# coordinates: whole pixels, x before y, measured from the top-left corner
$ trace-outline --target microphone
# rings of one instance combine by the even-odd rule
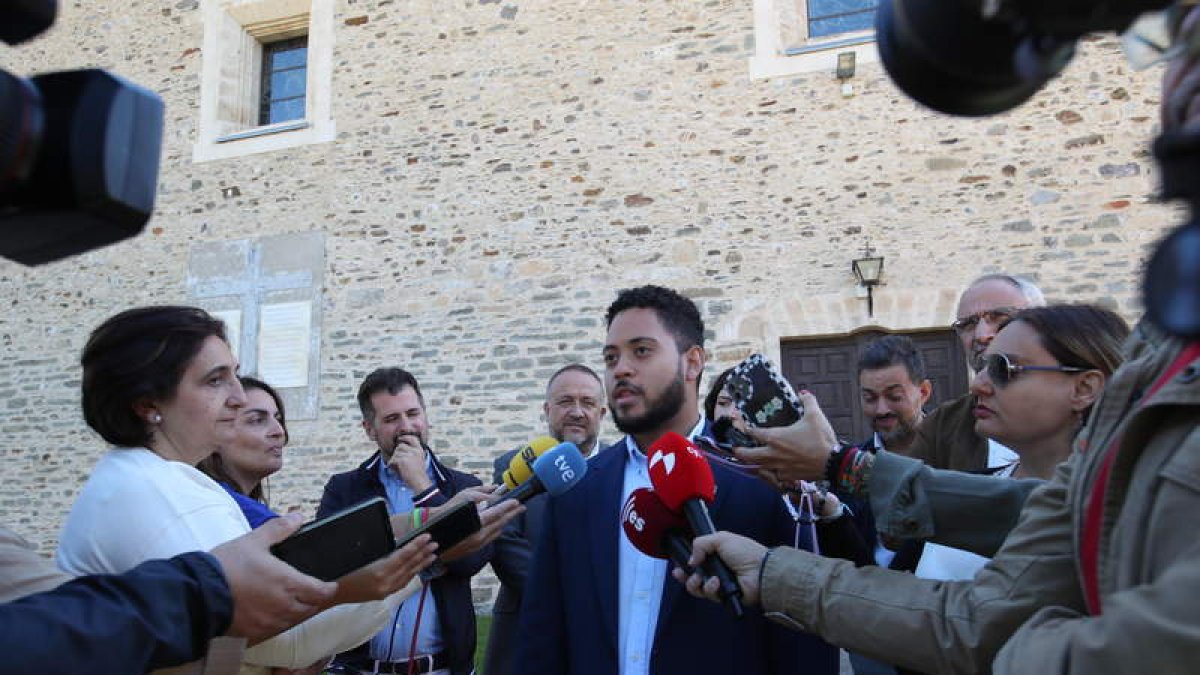
[[[650,479],[656,493],[667,508],[684,515],[696,537],[717,532],[706,505],[714,500],[716,486],[711,468],[700,450],[686,438],[674,432],[668,432],[651,444],[647,454]],[[744,613],[740,599],[742,592],[728,566],[718,556],[708,556],[702,565],[706,574],[717,577],[720,582],[719,594],[725,604],[739,617]]]
[[[532,475],[515,489],[505,494],[500,501],[512,499],[523,503],[533,497],[546,492],[552,496],[560,495],[571,489],[582,480],[587,470],[587,461],[573,443],[564,442],[546,451],[532,463]]]
[[[549,450],[558,445],[559,441],[552,437],[543,435],[536,438],[520,449],[510,460],[508,468],[502,475],[504,491],[514,489],[527,480],[532,474],[532,466],[535,460]]]
[[[651,488],[638,488],[631,493],[621,511],[622,527],[627,538],[637,550],[651,557],[671,560],[689,576],[694,572],[688,563],[691,553],[691,546],[686,518],[667,508]]]

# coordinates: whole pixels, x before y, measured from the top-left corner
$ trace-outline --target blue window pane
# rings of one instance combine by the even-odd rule
[[[292,120],[300,119],[304,118],[305,112],[305,103],[304,98],[273,102],[270,106],[270,118],[268,122],[272,124]]]
[[[306,89],[306,69],[296,69],[273,73],[270,80],[269,89],[269,96],[271,100],[300,96],[304,96]]]
[[[277,70],[304,66],[306,64],[307,52],[307,47],[300,47],[284,50],[280,50],[273,53],[272,64],[271,70]]]
[[[821,37],[854,31],[869,30],[873,28],[875,12],[878,0],[808,0],[809,24],[809,37]]]

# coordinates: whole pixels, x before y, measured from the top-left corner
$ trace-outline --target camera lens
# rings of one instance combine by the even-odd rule
[[[57,8],[57,0],[3,0],[0,4],[0,40],[11,45],[16,45],[42,33],[52,25],[55,19]]]
[[[926,106],[941,112],[964,116],[983,116],[1011,109],[1028,99],[1064,66],[1074,48],[1071,42],[1036,41],[1008,22],[984,20],[977,4],[958,0],[881,0],[876,14],[876,36],[881,59],[890,77],[904,93]]]

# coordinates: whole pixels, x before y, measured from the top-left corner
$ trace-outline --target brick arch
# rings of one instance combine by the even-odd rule
[[[852,291],[804,296],[799,292],[789,297],[772,298],[746,304],[743,310],[730,313],[716,328],[716,343],[745,345],[749,351],[761,351],[778,364],[780,357],[780,341],[785,338],[848,334],[870,328],[900,331],[947,326],[953,321],[960,288],[956,286],[924,287],[905,287],[883,286],[874,291],[874,315],[868,318],[866,297],[859,297]]]

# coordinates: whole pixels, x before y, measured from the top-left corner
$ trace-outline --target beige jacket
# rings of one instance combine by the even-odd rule
[[[29,595],[53,589],[72,577],[59,570],[49,558],[39,555],[32,545],[14,532],[0,525],[0,603],[5,603]]]
[[[848,563],[784,549],[773,550],[762,569],[762,603],[769,617],[796,628],[811,631],[840,646],[907,667],[930,672],[1067,673],[1193,673],[1200,662],[1200,540],[1195,525],[1200,516],[1200,362],[1195,362],[1146,401],[1137,401],[1184,347],[1143,325],[1137,328],[1127,350],[1129,361],[1115,374],[1069,460],[1058,468],[1055,477],[1031,495],[1016,526],[996,556],[969,582],[933,582],[878,568],[855,568]],[[1118,437],[1120,445],[1105,498],[1106,509],[1101,530],[1099,577],[1102,613],[1090,617],[1085,606],[1079,559],[1084,510],[1108,446]]]

